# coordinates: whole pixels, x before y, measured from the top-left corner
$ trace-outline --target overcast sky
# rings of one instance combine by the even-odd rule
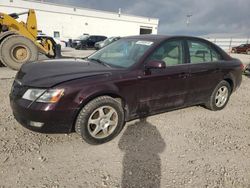
[[[237,36],[242,37],[250,37],[250,0],[45,0],[51,2],[71,5],[102,10],[117,12],[120,7],[123,13],[142,16],[160,18],[159,30],[158,34],[177,34],[203,36],[220,36],[233,37]],[[187,19],[186,14],[192,14],[191,23],[187,27],[186,21]]]

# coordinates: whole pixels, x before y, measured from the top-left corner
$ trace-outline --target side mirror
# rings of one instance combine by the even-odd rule
[[[146,69],[165,69],[166,67],[166,65],[164,61],[160,60],[152,60],[148,62],[147,61],[146,67],[145,65]]]

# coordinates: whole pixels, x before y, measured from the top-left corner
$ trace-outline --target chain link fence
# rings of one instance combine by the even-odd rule
[[[250,38],[205,38],[208,40],[216,44],[222,48],[224,50],[228,52],[230,52],[232,47],[238,46],[242,44],[249,44],[250,42]]]

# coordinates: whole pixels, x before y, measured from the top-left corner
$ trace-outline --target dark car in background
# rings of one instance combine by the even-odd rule
[[[79,41],[75,47],[75,49],[80,50],[84,49],[93,48],[95,47],[95,43],[102,41],[103,41],[108,38],[106,36],[96,35],[87,35],[87,36],[83,38]]]
[[[75,39],[71,40],[73,39],[69,39],[69,46],[73,48],[75,48],[79,43],[80,45],[80,41],[84,40],[90,35],[88,34],[84,34],[80,36]]]
[[[231,51],[233,53],[245,53],[250,55],[250,44],[242,44],[236,47],[233,47]]]
[[[189,37],[150,35],[144,35],[123,38],[94,53],[86,59],[68,59],[46,60],[42,63],[32,63],[24,64],[16,76],[10,94],[10,103],[14,116],[19,123],[30,129],[42,132],[70,132],[74,129],[87,142],[93,144],[100,144],[108,141],[118,135],[127,121],[167,111],[194,105],[202,105],[213,111],[222,110],[227,104],[231,95],[241,85],[243,64],[238,60],[232,58],[219,47],[204,39]]]
[[[114,42],[120,39],[122,37],[112,37],[108,38],[103,41],[102,41],[95,43],[95,49],[98,50],[112,43],[113,42]]]

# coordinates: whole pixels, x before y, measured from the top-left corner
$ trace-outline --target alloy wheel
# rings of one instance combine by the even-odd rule
[[[220,108],[221,106],[222,108],[223,104],[224,106],[227,100],[229,95],[229,91],[227,87],[225,86],[223,86],[219,88],[216,94],[215,98],[215,102],[216,106]]]
[[[113,133],[116,128],[118,124],[118,116],[117,112],[113,107],[109,106],[102,106],[93,111],[88,120],[88,124],[87,127],[89,132],[91,136],[98,139],[102,139],[107,137]]]

